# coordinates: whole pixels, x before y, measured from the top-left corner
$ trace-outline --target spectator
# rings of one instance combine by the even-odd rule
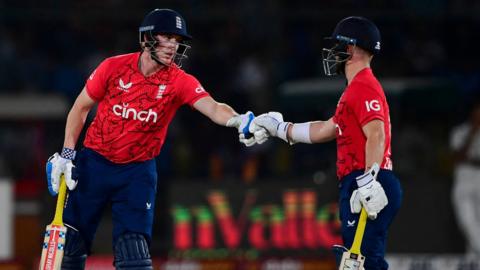
[[[471,256],[480,255],[480,210],[478,207],[480,204],[480,117],[480,102],[477,101],[472,109],[468,120],[464,123],[453,129],[451,133],[450,144],[455,156],[454,181],[452,200],[458,223],[466,239],[466,252],[467,256]]]

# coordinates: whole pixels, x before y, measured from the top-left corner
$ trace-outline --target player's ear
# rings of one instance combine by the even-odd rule
[[[355,50],[359,49],[359,48],[353,45],[347,45],[347,53],[351,54],[352,56],[353,54],[355,51]]]

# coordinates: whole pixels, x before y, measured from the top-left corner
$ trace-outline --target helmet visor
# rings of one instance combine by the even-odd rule
[[[345,62],[349,60],[351,56],[351,54],[347,52],[347,45],[349,45],[347,42],[335,40],[335,44],[331,38],[327,38],[326,40],[334,44],[327,48],[322,48],[322,60],[324,72],[327,76],[331,76],[339,74],[344,72]]]
[[[151,58],[157,62],[168,66],[175,64],[180,67],[184,59],[188,58],[187,53],[191,46],[187,44],[183,40],[175,41],[161,41],[150,31],[142,33],[141,31],[139,37],[141,46],[143,50],[147,48],[151,55]]]

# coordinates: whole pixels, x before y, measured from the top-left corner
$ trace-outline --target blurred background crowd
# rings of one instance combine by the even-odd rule
[[[194,39],[183,69],[197,77],[214,98],[227,103],[241,113],[251,109],[256,115],[272,110],[281,111],[287,121],[304,121],[327,118],[333,114],[344,83],[324,77],[321,54],[324,37],[330,35],[337,21],[349,15],[360,15],[372,19],[380,29],[382,36],[382,52],[373,61],[374,72],[383,84],[391,106],[393,165],[405,188],[405,201],[397,223],[392,227],[390,251],[394,253],[462,253],[466,251],[465,242],[459,230],[451,204],[452,174],[455,162],[448,142],[452,128],[466,119],[471,107],[480,96],[480,59],[475,41],[480,39],[480,2],[471,0],[383,1],[373,0],[351,1],[285,1],[275,0],[209,1],[187,0],[183,1],[119,0],[95,1],[21,1],[1,0],[0,5],[0,99],[19,98],[42,102],[41,97],[62,97],[67,110],[83,86],[88,76],[105,57],[138,51],[138,26],[146,13],[154,8],[172,8],[182,14]],[[238,143],[235,130],[216,126],[200,114],[186,107],[178,112],[170,127],[168,138],[158,159],[160,181],[156,227],[156,239],[152,253],[166,254],[171,247],[163,239],[168,238],[170,222],[168,208],[172,203],[168,190],[172,185],[199,181],[208,185],[236,182],[251,188],[263,182],[272,185],[306,182],[320,186],[325,180],[335,184],[335,144],[289,146],[278,140],[271,140],[263,145],[247,148]],[[0,113],[0,176],[13,180],[17,215],[30,211],[22,202],[40,202],[36,220],[41,230],[51,217],[53,201],[47,194],[44,176],[44,164],[49,155],[61,149],[66,111],[52,117],[36,116],[34,111],[25,115],[8,112]],[[22,253],[22,246],[26,243],[16,242],[15,251]],[[110,251],[107,243],[106,248],[98,248],[99,253]],[[430,234],[433,224],[439,227]],[[34,237],[38,230],[28,234]]]

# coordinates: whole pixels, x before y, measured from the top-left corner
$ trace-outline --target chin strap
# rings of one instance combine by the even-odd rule
[[[336,74],[343,75],[345,74],[346,61],[342,62],[340,62],[336,67]]]
[[[146,48],[146,47],[142,45],[142,47],[141,45],[142,50],[141,52],[143,53],[147,53],[151,56],[149,57],[158,64],[160,65],[169,66],[165,64],[160,61],[155,55],[153,51],[149,50],[150,51],[145,50]],[[139,68],[141,68],[141,59],[139,59]]]
[[[149,54],[151,59],[158,64],[161,65],[166,66],[164,67],[169,67],[169,66],[163,63],[155,57],[153,53],[151,52],[146,51],[143,47],[141,53],[145,53]],[[138,67],[140,71],[142,68],[142,64],[141,55],[138,61]]]
[[[157,64],[167,66],[167,65],[163,63],[155,56],[154,52],[150,51],[150,55],[151,59],[157,63]]]

